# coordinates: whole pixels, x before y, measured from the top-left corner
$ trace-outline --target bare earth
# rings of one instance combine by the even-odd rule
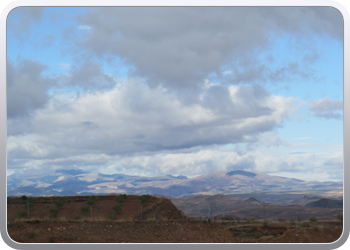
[[[215,221],[195,220],[181,216],[181,211],[174,206],[169,199],[152,197],[147,203],[142,205],[143,215],[141,220],[140,211],[141,201],[138,196],[133,195],[121,204],[122,211],[116,215],[117,220],[110,220],[107,216],[113,214],[112,206],[116,204],[116,196],[96,196],[96,202],[93,206],[93,217],[91,221],[90,214],[82,216],[80,208],[86,205],[87,197],[81,197],[75,196],[67,197],[67,201],[61,209],[57,218],[50,217],[49,208],[55,208],[54,202],[59,197],[37,197],[37,201],[30,210],[30,219],[17,217],[19,212],[25,210],[25,203],[19,198],[8,197],[8,220],[7,224],[9,237],[16,242],[27,243],[246,243],[330,243],[335,241],[342,235],[342,227],[339,221],[321,221],[310,223],[307,227],[300,222],[297,228],[289,222],[269,222],[268,226],[264,226],[262,221]]]

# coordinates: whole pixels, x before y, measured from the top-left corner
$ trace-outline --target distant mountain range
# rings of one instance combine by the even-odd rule
[[[281,205],[271,203],[263,202],[251,197],[247,198],[241,197],[233,197],[219,194],[217,195],[201,195],[189,197],[171,198],[173,203],[188,216],[195,217],[206,217],[210,209],[213,216],[218,218],[229,217],[233,218],[262,219],[274,220],[283,219],[288,220],[295,219],[297,215],[301,220],[307,220],[312,217],[316,217],[320,220],[336,220],[338,214],[343,213],[342,200],[336,200],[323,198],[309,203],[305,206],[297,204]],[[312,200],[317,197],[304,197]]]
[[[45,195],[96,195],[112,193],[143,194],[155,194],[174,197],[186,197],[198,195],[208,195],[223,194],[228,195],[250,193],[258,192],[267,193],[275,192],[279,193],[284,192],[288,193],[293,192],[320,191],[337,191],[341,192],[343,188],[342,182],[331,182],[305,181],[297,179],[269,175],[261,173],[257,173],[240,170],[232,171],[219,171],[193,178],[188,178],[185,176],[175,176],[169,175],[157,177],[146,177],[132,176],[121,174],[114,174],[110,175],[97,173],[87,173],[80,170],[60,170],[53,174],[39,177],[33,177],[23,178],[13,175],[7,176],[7,192],[8,196],[26,195],[40,196]]]

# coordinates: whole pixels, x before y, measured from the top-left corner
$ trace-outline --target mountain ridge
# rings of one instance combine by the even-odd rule
[[[56,170],[54,174],[38,177],[33,177],[23,178],[13,175],[8,176],[7,182],[8,192],[8,196],[23,195],[83,195],[117,193],[142,194],[147,193],[175,197],[184,197],[198,195],[205,195],[226,194],[224,195],[258,192],[292,192],[315,191],[341,191],[343,187],[342,182],[332,182],[306,181],[290,178],[270,175],[262,173],[245,171],[246,170],[222,171],[218,171],[188,179],[186,176],[176,176],[168,175],[153,177],[132,176],[121,174],[111,174],[89,173],[77,170],[63,170],[62,172]]]

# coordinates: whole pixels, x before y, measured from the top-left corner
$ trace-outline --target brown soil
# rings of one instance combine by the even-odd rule
[[[8,232],[10,237],[16,242],[43,243],[221,243],[238,242],[238,240],[226,229],[217,224],[211,224],[203,221],[199,222],[191,221],[150,221],[118,222],[102,222],[52,221],[31,221],[26,222],[16,222],[8,224]]]
[[[262,221],[215,221],[209,222],[183,217],[181,211],[176,208],[169,199],[153,197],[146,203],[142,205],[142,219],[140,214],[141,206],[140,196],[131,195],[121,204],[122,210],[118,215],[111,208],[117,204],[115,196],[96,196],[96,202],[93,206],[93,217],[90,219],[90,211],[87,215],[81,216],[81,207],[87,207],[88,196],[76,196],[66,197],[67,201],[60,210],[57,218],[50,217],[50,208],[55,208],[55,202],[59,197],[36,197],[37,201],[30,210],[30,219],[18,217],[19,212],[26,211],[24,201],[19,198],[12,197],[8,198],[7,216],[8,220],[7,224],[9,236],[16,242],[31,243],[330,243],[335,241],[342,235],[342,227],[339,221],[323,221],[299,223],[297,228],[289,222],[269,222],[268,226],[264,226]],[[110,220],[109,215],[115,215],[117,220]]]
[[[119,204],[122,208],[121,212],[117,214],[112,208],[113,206],[118,204],[116,200],[117,195],[108,195],[104,196],[96,196],[96,201],[92,208],[92,221],[100,221],[107,220],[109,215],[116,216],[119,221],[131,221],[140,219],[141,215],[141,203],[140,196],[134,195],[129,195],[128,197],[123,203]],[[181,218],[181,211],[178,210],[168,198],[158,198],[153,196],[144,204],[142,204],[142,215],[143,219],[156,219],[160,220],[165,219],[176,219]],[[56,219],[63,220],[72,220],[77,219],[78,215],[82,219],[91,219],[90,207],[87,203],[89,196],[66,196],[67,202],[59,209],[59,213]],[[56,209],[55,202],[60,197],[35,197],[37,201],[29,211],[29,219],[53,219],[50,213],[50,209]],[[26,202],[17,197],[7,197],[7,221],[13,221],[19,218],[19,212],[27,212]],[[88,213],[84,214],[81,213],[81,207],[88,207],[89,209]]]
[[[323,228],[314,227],[297,229],[285,227],[261,226],[236,226],[229,229],[217,222],[174,220],[164,221],[138,221],[128,222],[106,221],[50,221],[31,220],[27,221],[17,221],[8,224],[8,234],[14,241],[24,243],[330,243],[336,241],[341,235],[343,229],[339,226],[327,226]]]
[[[330,243],[339,239],[342,233],[343,229],[339,222],[333,221],[320,221],[318,222],[300,222],[297,228],[295,225],[291,226],[289,222],[272,222],[267,226],[263,226],[261,222],[251,224],[241,222],[237,224],[224,223],[223,226],[226,228],[243,243]]]

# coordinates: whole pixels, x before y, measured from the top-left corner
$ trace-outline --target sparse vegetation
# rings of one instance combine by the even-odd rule
[[[89,211],[89,207],[82,207],[81,210],[81,214],[87,214]]]
[[[86,236],[103,241],[111,242],[111,233],[116,232],[130,236],[130,232],[137,232],[138,228],[142,228],[142,235],[133,236],[154,242],[167,235],[168,229],[174,240],[179,231],[182,235],[185,229],[188,236],[179,238],[180,242],[190,242],[194,239],[190,234],[201,236],[206,235],[206,239],[215,236],[219,241],[230,242],[236,239],[240,242],[292,242],[310,237],[308,239],[332,242],[341,231],[342,227],[334,221],[324,223],[323,218],[314,213],[321,221],[314,221],[305,214],[301,214],[305,221],[297,224],[299,228],[295,229],[297,216],[287,217],[287,221],[277,216],[267,218],[270,220],[256,219],[241,215],[242,220],[233,213],[234,217],[228,216],[213,216],[214,221],[218,219],[220,223],[206,223],[202,220],[207,219],[202,217],[200,222],[197,218],[182,217],[182,211],[173,207],[171,203],[164,203],[162,198],[153,197],[144,208],[143,220],[148,222],[139,221],[140,203],[141,196],[129,195],[128,200],[120,203],[119,196],[111,195],[108,197],[104,196],[93,198],[85,196],[67,198],[62,210],[58,208],[55,203],[61,200],[56,197],[37,197],[40,205],[34,207],[32,218],[27,220],[27,210],[23,208],[22,197],[8,198],[8,209],[9,235],[18,241],[37,242],[41,240],[45,242],[57,242],[77,240],[77,242],[84,242]],[[95,215],[91,221],[86,223],[86,213],[90,219],[88,200],[98,200],[94,207]],[[131,242],[127,236],[123,236],[127,242]],[[342,214],[336,217],[342,220]],[[238,225],[235,220],[240,221]],[[145,225],[148,225],[145,232]],[[68,205],[68,200],[72,201]],[[232,240],[229,235],[233,236]]]
[[[313,217],[309,218],[310,223],[311,222],[315,222],[318,221],[317,217]]]
[[[33,197],[29,197],[29,199],[27,196],[23,195],[21,196],[21,200],[25,202],[24,209],[25,207],[26,211],[21,211],[18,213],[18,217],[21,218],[28,217],[29,209],[30,208],[32,208],[35,202],[36,204],[37,200],[37,199]]]
[[[114,215],[109,215],[106,217],[110,220],[114,221],[118,218]]]
[[[263,220],[263,226],[265,227],[269,226],[269,221],[267,220]]]
[[[91,206],[95,204],[96,200],[96,196],[90,196],[87,202],[87,204]]]
[[[300,226],[305,227],[310,227],[310,224],[308,222],[304,222],[300,224],[302,225]]]
[[[54,218],[56,218],[58,216],[59,212],[60,211],[56,208],[57,209],[50,209],[50,215]]]
[[[36,204],[37,200],[37,199],[33,197],[29,197],[28,199],[27,196],[25,200],[26,200],[25,208],[27,208],[29,205],[29,208],[32,208],[35,202]]]
[[[113,206],[112,208],[116,213],[116,214],[120,213],[122,209],[121,206],[117,205]]]
[[[23,218],[28,216],[27,213],[27,211],[21,211],[18,213],[18,217],[21,218]]]
[[[53,218],[57,218],[58,215],[60,211],[59,209],[61,209],[66,201],[66,197],[60,197],[53,203],[55,203],[56,209],[50,209],[50,214]]]
[[[75,217],[74,220],[81,220],[83,217],[80,215],[79,215]]]
[[[121,204],[122,203],[128,198],[126,194],[122,194],[116,197],[116,201]]]
[[[66,201],[66,197],[59,197],[57,201],[55,201],[55,204],[58,209],[62,208],[64,204]]]
[[[92,219],[92,205],[94,205],[96,201],[96,196],[92,195],[94,196],[90,196],[87,202],[88,205],[90,205],[91,221]]]
[[[150,198],[151,198],[153,197],[147,194],[146,195],[142,195],[140,198],[141,200],[141,204],[146,204]]]

